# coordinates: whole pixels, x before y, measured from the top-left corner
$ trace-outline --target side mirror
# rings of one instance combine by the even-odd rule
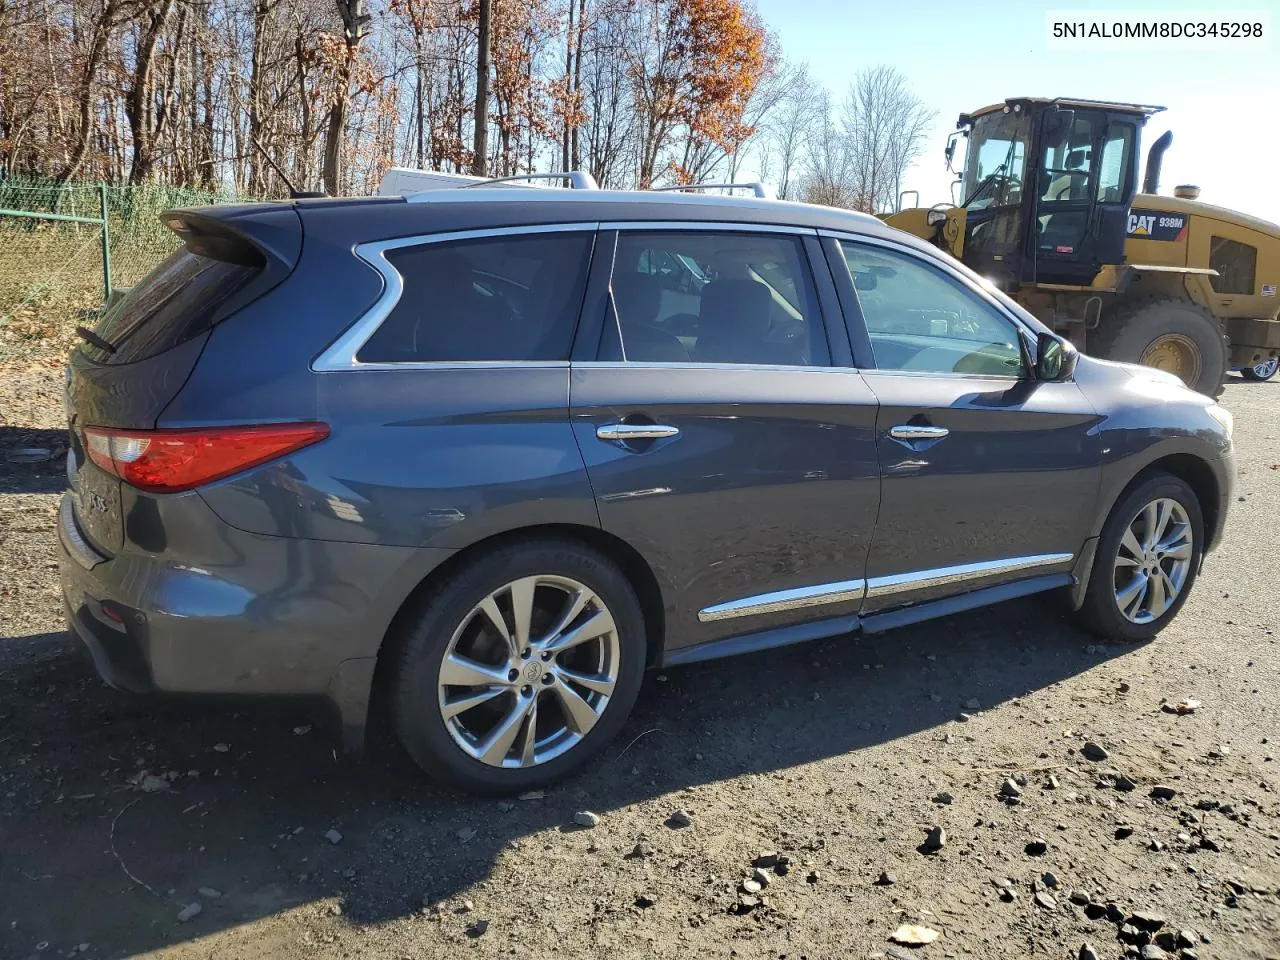
[[[1058,382],[1070,380],[1076,367],[1079,354],[1075,347],[1067,340],[1052,333],[1042,332],[1037,336],[1037,353],[1035,365],[1036,380]]]

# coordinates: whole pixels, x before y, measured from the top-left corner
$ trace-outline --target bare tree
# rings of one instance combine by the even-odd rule
[[[810,148],[812,135],[821,127],[825,114],[825,94],[810,75],[807,62],[794,66],[787,66],[778,72],[777,85],[783,93],[769,116],[762,138],[762,175],[772,176],[779,199],[795,199],[804,161]],[[773,176],[773,165],[776,161],[777,167]]]
[[[893,67],[883,65],[859,71],[851,85],[843,109],[842,123],[849,145],[853,167],[854,191],[864,209],[871,212],[893,209],[907,168],[922,150],[925,136],[936,115],[911,92],[903,75]]]
[[[336,0],[337,9],[343,23],[342,50],[336,57],[334,90],[330,106],[324,146],[323,179],[326,192],[334,196],[342,192],[342,167],[348,110],[351,102],[351,86],[354,79],[361,45],[368,31],[369,15],[365,13],[365,0]]]
[[[746,154],[772,148],[781,117],[794,98],[797,127],[801,100],[791,69],[776,74],[778,51],[747,0],[467,0],[118,0],[0,0],[0,169],[8,177],[146,181],[267,197],[285,192],[284,173],[297,186],[323,184],[331,193],[372,191],[391,163],[494,174],[565,166],[588,169],[604,185],[627,188],[658,179],[683,180],[736,172]],[[800,169],[803,135],[792,131],[790,147],[778,153],[785,171]],[[796,175],[783,172],[785,195]]]
[[[811,144],[800,186],[800,194],[805,202],[856,209],[863,208],[862,198],[857,194],[854,157],[849,136],[834,122],[828,95],[823,91],[815,98],[814,107],[816,118],[815,128],[810,133]]]
[[[492,0],[478,0],[478,37],[474,115],[474,129],[472,173],[479,176],[485,175],[488,146],[488,113],[489,101]]]

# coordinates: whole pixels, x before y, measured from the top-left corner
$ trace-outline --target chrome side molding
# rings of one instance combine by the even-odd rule
[[[782,612],[809,607],[862,599],[865,594],[866,584],[864,580],[850,580],[766,593],[715,605],[699,610],[698,617],[700,622],[711,622],[747,616]]]
[[[1069,563],[1075,556],[1070,553],[1035,555],[972,563],[873,578],[868,581],[867,598],[870,599],[928,589],[1061,564]]]
[[[848,580],[759,594],[707,607],[699,611],[698,620],[704,623],[757,615],[783,612],[856,600],[871,599],[913,592],[1071,563],[1074,557],[1073,553],[1055,553],[1008,558],[957,565],[878,577],[867,580]]]

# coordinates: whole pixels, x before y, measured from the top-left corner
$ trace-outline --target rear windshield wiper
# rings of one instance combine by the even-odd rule
[[[85,341],[109,354],[114,354],[117,349],[115,345],[103,338],[87,327],[81,326],[75,326],[75,332]]]

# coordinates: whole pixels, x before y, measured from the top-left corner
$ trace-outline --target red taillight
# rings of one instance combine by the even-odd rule
[[[316,422],[144,431],[91,427],[84,428],[85,447],[89,457],[97,466],[134,487],[151,492],[169,493],[187,490],[242,471],[297,450],[327,437],[330,431],[327,424]]]

